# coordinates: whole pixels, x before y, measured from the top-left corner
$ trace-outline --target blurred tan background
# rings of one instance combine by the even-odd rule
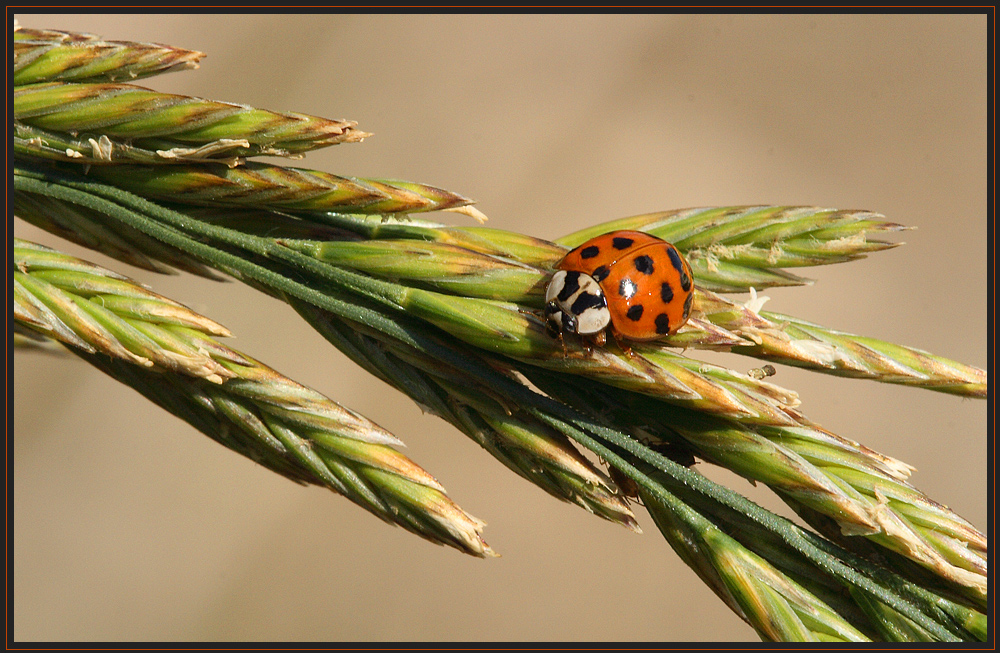
[[[160,90],[357,121],[372,139],[310,154],[303,165],[344,175],[406,179],[441,186],[473,197],[495,227],[552,238],[600,221],[657,210],[704,205],[779,203],[872,209],[919,230],[903,234],[908,245],[849,265],[806,270],[815,286],[773,291],[767,308],[845,330],[900,342],[984,368],[987,364],[987,25],[985,16],[442,16],[19,15],[24,26],[90,31],[108,38],[162,42],[207,52],[201,69],[144,81]],[[483,561],[423,542],[322,489],[301,488],[232,453],[75,359],[19,354],[15,357],[14,458],[14,637],[19,640],[595,640],[604,641],[757,640],[680,561],[643,513],[641,537],[556,501],[507,470],[459,433],[355,367],[282,305],[235,283],[222,285],[186,276],[160,277],[102,258],[19,222],[14,232],[121,270],[226,325],[238,336],[231,344],[371,418],[406,440],[407,454],[437,477],[461,506],[489,523],[485,536],[503,558]],[[818,375],[780,366],[775,382],[799,391],[806,414],[828,428],[916,466],[915,485],[981,527],[986,528],[987,404],[926,391]],[[766,491],[710,471],[711,475],[787,514]],[[757,366],[751,359],[720,359],[742,370]],[[463,216],[440,214],[440,220],[465,224]]]

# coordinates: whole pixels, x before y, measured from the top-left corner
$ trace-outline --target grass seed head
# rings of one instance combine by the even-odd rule
[[[14,31],[13,80],[15,85],[52,81],[97,82],[130,81],[163,73],[198,68],[198,62],[206,55],[200,52],[162,45],[127,41],[106,41],[95,35],[62,31],[22,28]]]

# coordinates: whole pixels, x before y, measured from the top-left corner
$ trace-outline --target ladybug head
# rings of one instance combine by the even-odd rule
[[[592,335],[602,331],[610,324],[610,315],[604,293],[597,281],[589,275],[575,271],[558,270],[553,276],[546,289],[546,300],[545,315],[549,332],[557,335],[566,331],[583,335]]]

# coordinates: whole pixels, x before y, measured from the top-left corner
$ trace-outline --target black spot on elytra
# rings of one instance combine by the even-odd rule
[[[670,329],[670,325],[668,316],[663,312],[656,317],[655,321],[656,333],[660,335],[665,335],[669,333]]]
[[[644,309],[642,305],[635,305],[630,307],[626,313],[627,318],[632,321],[639,321],[643,313]]]
[[[622,279],[619,285],[618,294],[625,299],[630,299],[637,293],[637,285],[629,278],[627,277]]]
[[[632,246],[635,240],[625,237],[614,237],[612,243],[614,248],[618,250],[623,250],[628,248]]]
[[[674,246],[668,246],[667,249],[668,256],[674,268],[679,272],[683,273],[683,263],[679,253]]]
[[[681,288],[686,292],[691,289],[691,280],[689,276],[685,271],[683,262],[679,252],[672,246],[667,248],[668,255],[674,268],[677,270],[680,275],[680,280]]]
[[[589,259],[595,257],[599,254],[599,247],[591,245],[581,250],[580,255],[582,259]]]
[[[595,269],[591,275],[598,283],[602,282],[608,276],[610,271],[607,266],[602,265]]]
[[[564,279],[564,286],[557,296],[558,300],[562,302],[566,301],[579,290],[579,281],[580,273],[575,271],[567,272],[567,273]]]
[[[653,273],[654,267],[653,259],[647,255],[642,255],[634,258],[634,265],[637,271],[643,274],[649,275]]]
[[[693,298],[693,294],[690,294],[685,301],[683,311],[683,320],[686,321],[689,317]]]
[[[600,308],[606,306],[606,301],[603,294],[592,294],[584,292],[579,295],[572,305],[570,309],[573,314],[578,316],[587,310],[593,308]]]
[[[673,290],[668,282],[664,282],[661,284],[661,288],[660,292],[662,301],[666,304],[668,304],[673,300],[674,296]]]

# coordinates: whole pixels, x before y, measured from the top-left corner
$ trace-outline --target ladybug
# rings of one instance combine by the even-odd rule
[[[604,343],[604,331],[609,328],[614,337],[637,341],[647,341],[676,333],[688,320],[693,298],[693,278],[690,267],[674,245],[647,233],[635,231],[617,231],[595,237],[572,250],[556,265],[557,270],[547,286],[545,316],[549,332],[556,337],[567,331],[585,336],[593,336],[599,346]]]

